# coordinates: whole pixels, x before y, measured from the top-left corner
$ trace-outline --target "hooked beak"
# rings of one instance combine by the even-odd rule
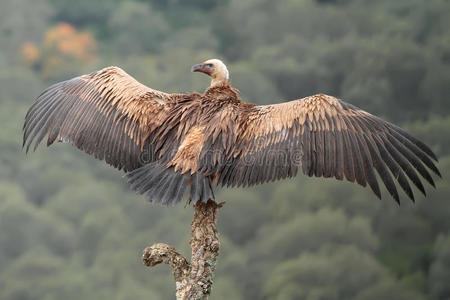
[[[191,72],[201,72],[203,67],[203,64],[197,64],[193,66],[192,65]]]

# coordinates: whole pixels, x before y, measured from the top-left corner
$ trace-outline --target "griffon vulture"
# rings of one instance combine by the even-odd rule
[[[132,188],[153,203],[172,204],[179,202],[189,186],[189,202],[214,200],[212,185],[248,186],[295,176],[300,168],[307,176],[328,177],[355,182],[363,186],[369,185],[376,196],[381,197],[376,172],[392,197],[399,202],[396,182],[410,199],[414,200],[410,181],[425,195],[425,191],[420,176],[434,186],[429,170],[440,176],[439,171],[435,165],[436,157],[429,147],[400,128],[360,109],[331,96],[319,94],[288,102],[270,105],[259,105],[243,102],[237,90],[230,85],[228,71],[222,60],[212,59],[192,67],[192,71],[205,73],[213,80],[204,93],[170,94],[152,89],[140,83],[118,67],[110,67],[52,85],[39,96],[25,116],[23,142],[27,152],[32,144],[34,149],[47,136],[47,147],[55,142],[69,143],[119,169],[123,169]]]

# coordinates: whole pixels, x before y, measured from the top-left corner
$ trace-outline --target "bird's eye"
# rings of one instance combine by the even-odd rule
[[[204,66],[207,68],[212,68],[213,66],[213,64],[209,64],[211,63],[207,64]]]

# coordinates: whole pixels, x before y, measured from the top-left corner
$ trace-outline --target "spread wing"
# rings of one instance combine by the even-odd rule
[[[103,159],[109,164],[119,169],[130,171],[142,165],[142,156],[145,151],[147,156],[153,155],[148,141],[152,132],[162,124],[167,117],[167,111],[172,107],[174,102],[183,95],[168,94],[146,87],[118,67],[108,67],[99,71],[54,84],[42,93],[30,109],[25,117],[23,143],[27,151],[34,142],[34,150],[47,135],[47,147],[55,142],[68,142],[99,159]]]
[[[236,142],[225,152],[228,156],[227,161],[217,173],[219,183],[223,185],[250,185],[295,176],[299,165],[305,175],[320,177],[334,177],[340,180],[344,179],[364,186],[368,184],[377,196],[381,197],[375,171],[394,199],[399,203],[399,198],[395,181],[399,184],[409,197],[414,201],[414,196],[407,178],[409,178],[420,191],[425,194],[425,190],[421,181],[420,175],[434,187],[434,182],[427,168],[441,176],[433,161],[437,158],[427,146],[398,127],[349,104],[327,95],[316,95],[298,100],[274,105],[254,106],[238,126]]]

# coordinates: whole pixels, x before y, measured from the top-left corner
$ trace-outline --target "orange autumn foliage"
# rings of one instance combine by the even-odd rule
[[[82,32],[78,32],[72,25],[65,23],[60,23],[46,32],[44,39],[43,46],[44,50],[55,51],[60,55],[74,58],[82,61],[89,62],[95,59],[94,51],[97,46],[93,37],[90,33]]]
[[[28,64],[40,71],[42,77],[46,79],[56,77],[67,70],[73,70],[74,66],[79,66],[89,64],[94,62],[96,58],[96,42],[91,33],[78,31],[74,26],[66,23],[61,23],[49,29],[44,36],[40,48],[32,43],[26,43],[22,45],[20,53],[24,61]]]
[[[27,42],[22,45],[20,51],[22,57],[25,61],[28,64],[32,65],[36,63],[40,56],[40,52],[37,46],[31,42]]]

